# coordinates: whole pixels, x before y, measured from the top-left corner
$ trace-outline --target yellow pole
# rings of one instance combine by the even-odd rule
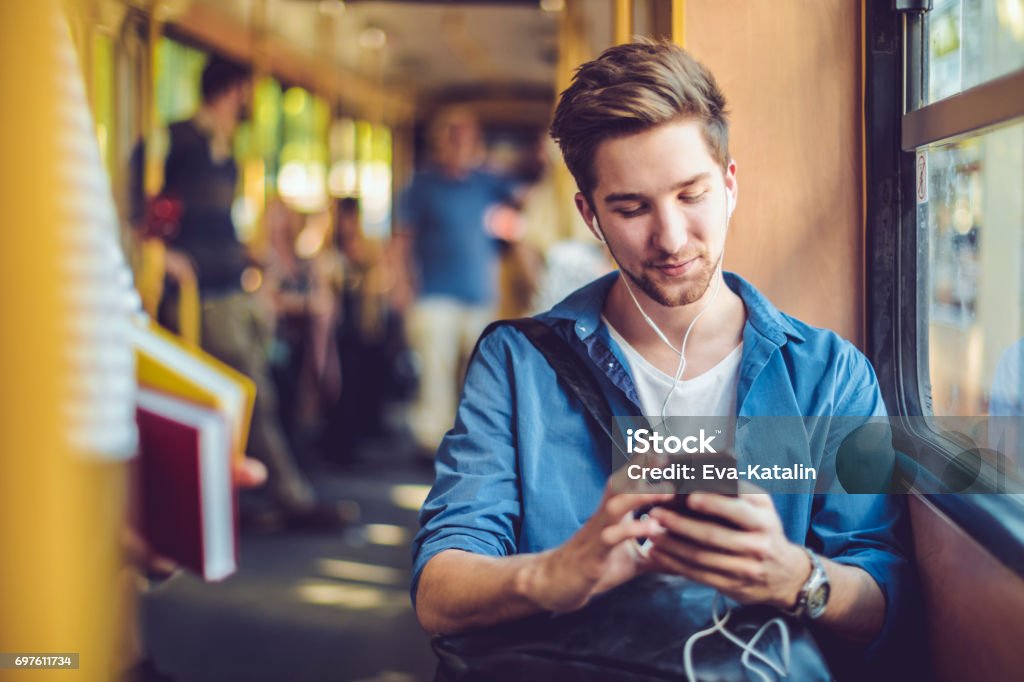
[[[61,196],[69,179],[61,176],[60,135],[65,125],[57,116],[72,67],[62,66],[58,40],[70,41],[55,0],[0,3],[0,61],[5,70],[0,82],[0,101],[18,104],[0,108],[0,200],[8,229],[0,230],[0,317],[9,333],[0,335],[0,521],[0,647],[4,652],[79,653],[80,671],[0,671],[0,680],[114,679],[115,603],[114,581],[124,490],[124,464],[85,460],[72,450],[67,426],[72,340],[67,266],[72,255],[63,235]]]
[[[256,0],[251,4],[250,27],[250,38],[252,42],[252,94],[250,102],[251,122],[251,138],[253,142],[250,146],[249,157],[242,160],[243,173],[242,184],[242,191],[256,206],[258,214],[255,230],[251,233],[247,245],[252,253],[263,254],[267,249],[269,237],[266,228],[266,211],[268,194],[274,190],[267,185],[265,162],[268,150],[263,148],[263,138],[258,134],[257,89],[266,77],[270,76],[270,68],[268,46],[268,13],[266,0]]]
[[[671,0],[671,38],[674,43],[685,48],[685,0]]]
[[[143,128],[140,134],[146,148],[143,185],[146,200],[158,195],[163,182],[161,160],[156,157],[156,129],[159,124],[156,103],[157,46],[162,32],[156,16],[160,0],[154,0],[150,3],[147,18],[147,59],[143,72],[145,76],[142,88]],[[165,244],[158,239],[147,238],[141,243],[139,270],[136,279],[145,310],[155,318],[163,295],[165,272]]]
[[[151,0],[147,17],[148,37],[147,41],[148,55],[146,70],[147,81],[144,85],[144,122],[143,139],[146,140],[148,149],[144,185],[147,196],[154,196],[160,191],[163,181],[163,173],[160,159],[153,158],[152,152],[155,148],[154,137],[160,124],[156,103],[157,55],[159,42],[162,36],[162,28],[158,15],[161,5],[160,0]]]
[[[614,42],[616,45],[628,43],[633,40],[633,0],[614,0],[613,13],[613,24]]]

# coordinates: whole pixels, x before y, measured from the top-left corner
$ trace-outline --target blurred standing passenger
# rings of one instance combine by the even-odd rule
[[[472,112],[463,108],[451,108],[441,111],[430,124],[428,138],[432,164],[417,173],[402,196],[396,245],[401,269],[409,274],[404,283],[407,301],[415,298],[407,320],[409,340],[420,359],[420,387],[410,415],[410,426],[421,456],[431,457],[453,420],[460,378],[466,358],[486,324],[492,319],[496,302],[499,242],[487,229],[488,218],[498,205],[513,203],[513,184],[479,169],[483,149],[478,121]]]
[[[264,282],[260,290],[273,317],[274,334],[270,350],[270,364],[278,393],[280,418],[290,444],[296,452],[301,452],[302,418],[309,414],[315,374],[311,364],[312,355],[310,351],[313,310],[311,303],[314,284],[314,275],[310,260],[299,258],[294,245],[302,227],[303,216],[292,210],[279,199],[273,199],[267,206],[265,222],[269,248],[265,259]]]
[[[275,387],[269,375],[265,330],[257,298],[243,290],[241,280],[249,261],[246,249],[237,238],[231,212],[239,172],[232,155],[233,137],[238,123],[247,118],[251,89],[249,69],[214,55],[204,69],[201,77],[202,103],[193,118],[172,124],[169,129],[170,145],[165,164],[165,183],[162,194],[180,201],[182,209],[178,235],[167,246],[168,269],[194,268],[202,305],[201,344],[204,349],[254,380],[258,389],[248,451],[266,464],[268,471],[268,491],[287,524],[296,527],[337,527],[354,514],[351,506],[319,504],[311,486],[300,471],[280,426]]]
[[[340,464],[352,464],[365,437],[383,434],[382,414],[392,372],[391,351],[398,322],[386,297],[389,279],[378,246],[363,235],[359,199],[346,197],[336,201],[333,243],[318,261],[318,278],[331,280],[336,290],[337,309],[333,338],[336,356],[341,370],[341,392],[325,411],[324,453],[327,459]]]

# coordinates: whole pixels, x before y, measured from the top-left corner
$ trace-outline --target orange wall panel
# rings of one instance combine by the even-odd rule
[[[686,48],[713,71],[728,100],[731,113],[731,151],[738,164],[740,194],[727,250],[726,266],[754,282],[781,309],[815,325],[830,328],[859,344],[862,340],[863,262],[861,121],[861,3],[849,0],[791,0],[784,2],[760,2],[752,0],[689,0],[686,4]]]

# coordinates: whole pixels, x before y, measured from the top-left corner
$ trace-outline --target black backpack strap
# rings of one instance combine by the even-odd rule
[[[523,333],[544,357],[567,390],[581,402],[588,413],[615,446],[621,450],[621,445],[613,435],[611,429],[613,416],[607,400],[597,380],[592,373],[585,365],[583,359],[572,349],[568,343],[549,326],[534,318],[518,318],[493,322],[483,331],[471,358],[475,356],[481,341],[493,331],[502,326],[511,326]]]

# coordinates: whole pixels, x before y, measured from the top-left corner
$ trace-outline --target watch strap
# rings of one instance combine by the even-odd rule
[[[797,597],[796,602],[792,608],[784,611],[787,615],[796,618],[803,618],[807,616],[808,603],[812,590],[824,582],[829,581],[823,565],[819,557],[813,551],[806,547],[802,547],[810,559],[811,563],[811,571],[807,579],[799,590]]]

